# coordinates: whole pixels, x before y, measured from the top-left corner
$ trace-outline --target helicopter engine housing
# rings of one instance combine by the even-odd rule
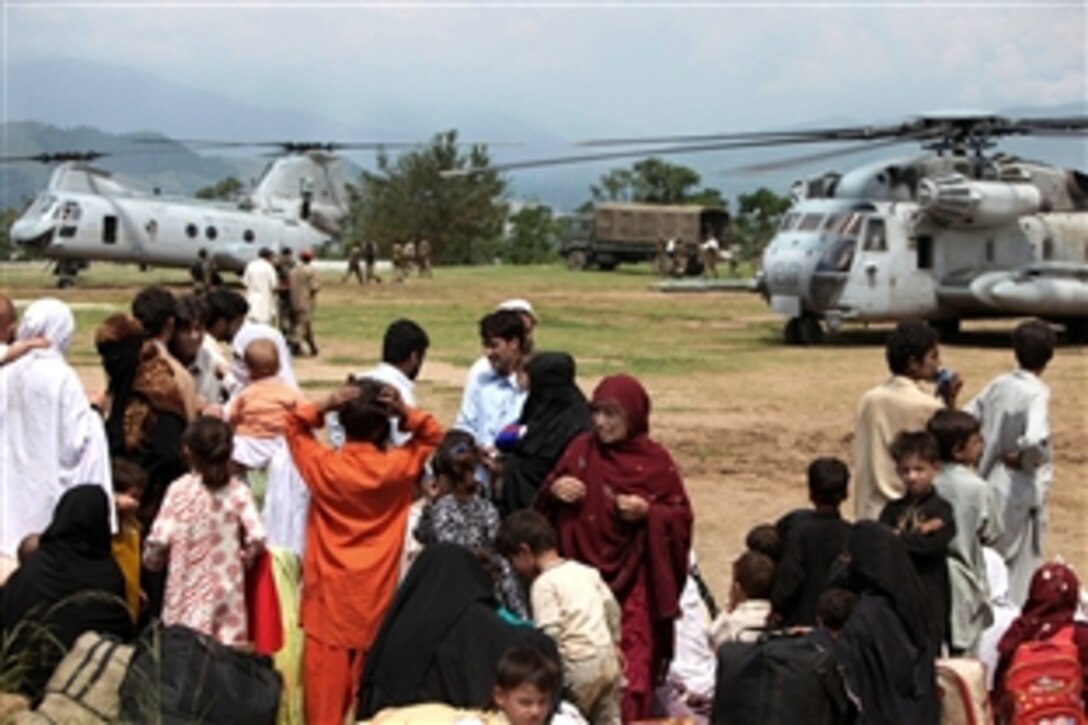
[[[1042,197],[1038,188],[1031,184],[994,181],[981,181],[971,180],[958,174],[948,176],[922,179],[919,185],[917,198],[920,208],[935,221],[945,226],[961,228],[983,228],[999,226],[1014,220],[1021,216],[1038,212],[1042,205]]]

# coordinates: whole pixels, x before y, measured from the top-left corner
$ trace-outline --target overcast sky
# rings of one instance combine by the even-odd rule
[[[123,66],[267,107],[294,107],[355,123],[378,109],[448,108],[451,126],[471,109],[510,114],[563,138],[769,128],[844,116],[876,121],[932,110],[1086,103],[1086,11],[1084,2],[1041,2],[621,3],[365,3],[65,2],[0,0],[3,4],[3,62],[8,65],[43,58],[77,58]]]

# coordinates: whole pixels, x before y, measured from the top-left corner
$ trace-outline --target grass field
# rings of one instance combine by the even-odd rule
[[[396,317],[413,318],[428,331],[432,344],[418,390],[419,401],[446,422],[453,422],[466,369],[479,354],[477,320],[498,302],[509,297],[527,297],[538,311],[537,348],[570,351],[578,361],[580,382],[588,394],[602,375],[625,370],[641,378],[653,396],[652,434],[673,452],[696,507],[696,548],[714,592],[722,599],[728,591],[730,561],[739,553],[747,529],[805,504],[804,469],[816,455],[837,455],[849,461],[854,409],[860,394],[886,376],[882,343],[888,327],[849,330],[812,349],[788,348],[780,342],[781,321],[768,312],[759,296],[742,293],[664,294],[649,289],[655,280],[648,267],[623,268],[613,273],[575,273],[556,267],[439,268],[434,279],[361,287],[326,273],[315,323],[321,357],[298,359],[295,370],[312,397],[377,361],[383,329]],[[1084,528],[1088,475],[1088,368],[1085,347],[1062,346],[1045,377],[1053,389],[1052,412],[1056,457],[1056,480],[1051,502],[1051,534],[1048,547],[1088,573],[1088,539]],[[22,302],[43,295],[58,296],[74,305],[79,330],[70,357],[89,389],[102,387],[102,373],[91,343],[95,326],[110,312],[124,309],[141,285],[164,282],[182,294],[188,287],[184,272],[96,266],[80,277],[78,287],[57,291],[40,266],[0,266],[0,287]],[[1007,341],[1012,321],[969,323],[961,339],[942,348],[945,363],[965,376],[964,402],[989,379],[1013,365]]]

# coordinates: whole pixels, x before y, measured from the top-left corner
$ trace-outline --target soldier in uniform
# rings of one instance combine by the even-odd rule
[[[417,250],[417,258],[419,269],[419,276],[431,278],[433,275],[431,255],[432,251],[430,241],[424,238],[419,243]]]
[[[394,282],[399,283],[404,282],[405,268],[405,263],[402,244],[398,243],[393,243],[391,250],[391,259],[394,275]]]
[[[293,319],[291,298],[290,277],[292,269],[296,266],[292,249],[288,247],[283,247],[275,264],[278,282],[277,287],[277,314],[281,333],[286,337],[290,337],[293,326]]]
[[[357,279],[360,284],[364,284],[364,279],[361,266],[362,253],[359,245],[354,245],[350,251],[348,259],[348,266],[341,283],[348,281],[353,274]]]
[[[382,281],[381,277],[376,274],[376,261],[377,251],[376,246],[373,241],[368,240],[363,245],[363,256],[365,267],[364,283],[366,282],[373,281],[380,284]]]
[[[304,250],[299,254],[300,264],[294,266],[290,273],[290,306],[294,324],[289,338],[292,350],[296,354],[301,354],[301,343],[305,342],[309,347],[313,356],[318,356],[318,350],[313,335],[312,320],[316,304],[316,298],[320,285],[318,276],[311,264],[314,255],[308,250]]]
[[[411,237],[403,246],[403,256],[404,268],[403,277],[406,278],[410,277],[412,271],[412,267],[417,264],[416,249],[416,245]]]

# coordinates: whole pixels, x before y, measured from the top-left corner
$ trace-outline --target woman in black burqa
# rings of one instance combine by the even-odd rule
[[[20,691],[34,698],[40,696],[53,670],[82,633],[90,631],[111,635],[127,640],[133,636],[132,621],[125,604],[125,586],[120,570],[112,557],[109,502],[102,486],[80,485],[68,490],[59,500],[49,526],[41,536],[39,546],[11,576],[3,589],[3,616],[5,637],[14,637],[2,668],[23,673]]]
[[[559,664],[558,653],[550,638],[527,624],[512,624],[499,614],[492,578],[473,552],[457,545],[441,543],[428,546],[411,567],[387,613],[373,645],[366,656],[357,712],[359,719],[368,719],[384,708],[427,702],[439,702],[463,708],[485,708],[490,705],[495,681],[495,667],[502,654],[510,647],[535,647]]]
[[[551,471],[571,440],[577,435],[592,428],[592,417],[586,398],[575,382],[575,361],[569,354],[561,352],[543,352],[533,356],[526,367],[529,383],[529,393],[518,422],[526,431],[504,458],[502,476],[501,509],[504,515],[532,507],[540,485]]]
[[[849,691],[857,698],[861,711],[858,723],[897,725],[903,723],[934,724],[939,721],[939,703],[936,692],[934,663],[938,653],[932,650],[924,589],[904,545],[890,528],[873,521],[855,523],[847,536],[845,566],[833,575],[833,585],[853,590],[860,598],[833,646],[833,654],[844,668]]]

